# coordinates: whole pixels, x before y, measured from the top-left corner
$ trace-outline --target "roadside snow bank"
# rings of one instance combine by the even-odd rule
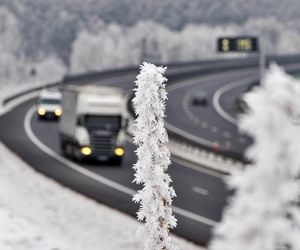
[[[143,248],[143,243],[134,237],[137,228],[140,224],[130,217],[115,210],[99,204],[71,190],[36,172],[15,155],[8,150],[3,144],[0,144],[0,215],[0,249],[3,250],[55,250],[100,250],[135,250]],[[177,238],[179,247],[184,250],[200,250],[201,248],[185,241]]]

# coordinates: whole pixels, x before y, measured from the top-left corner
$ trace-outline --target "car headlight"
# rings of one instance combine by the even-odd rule
[[[39,109],[38,107],[38,113],[40,116],[44,116],[46,114],[46,110],[44,108],[40,107]]]
[[[55,109],[55,112],[54,112],[56,116],[61,116],[62,114],[62,109],[60,108]]]
[[[123,148],[121,147],[116,147],[114,151],[115,155],[120,157],[124,155],[125,152]]]
[[[90,147],[86,146],[84,147],[82,147],[80,151],[82,155],[87,156],[91,155],[92,151],[92,149]]]

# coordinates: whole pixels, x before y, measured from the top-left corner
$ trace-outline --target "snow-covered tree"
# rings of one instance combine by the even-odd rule
[[[127,38],[123,31],[122,27],[115,24],[112,24],[102,28],[98,32],[94,33],[85,31],[80,32],[77,38],[72,47],[72,54],[70,59],[71,67],[71,72],[81,73],[106,69],[111,68],[115,68],[122,67],[130,65],[137,65],[138,59],[137,61],[138,56],[135,56],[135,60],[131,58],[136,54],[134,53],[137,49],[131,50],[127,43]]]
[[[0,92],[0,96],[11,87],[17,87],[8,85],[18,85],[31,83],[35,80],[40,82],[43,81],[50,81],[53,79],[59,79],[65,73],[66,67],[57,56],[45,56],[38,61],[33,61],[27,58],[24,54],[23,45],[24,40],[20,27],[21,25],[19,20],[8,8],[0,6]],[[36,69],[36,74],[33,80],[30,73],[32,69]]]
[[[26,60],[38,61],[50,55],[54,55],[68,65],[72,64],[72,70],[82,73],[86,66],[93,71],[99,61],[100,65],[97,70],[121,64],[129,65],[133,62],[139,63],[141,43],[141,37],[147,37],[149,56],[147,60],[154,62],[164,62],[191,60],[205,58],[216,54],[215,41],[218,36],[235,35],[263,35],[268,53],[299,53],[300,30],[299,23],[299,0],[289,0],[287,4],[282,4],[281,0],[268,0],[262,1],[254,0],[245,5],[243,0],[216,1],[206,0],[124,0],[85,0],[82,6],[82,0],[53,0],[49,1],[35,0],[1,0],[0,8],[5,8],[13,15],[18,23],[22,38],[21,47]],[[9,18],[3,18],[0,10],[0,34],[2,27],[2,23],[11,22]],[[9,36],[15,35],[12,29]],[[17,38],[12,44],[19,43]],[[0,35],[2,41],[7,39]],[[86,53],[78,51],[84,49]],[[115,33],[118,39],[114,39]],[[87,61],[91,57],[91,62]]]
[[[242,117],[240,127],[254,138],[254,143],[249,149],[246,156],[253,161],[242,173],[233,176],[229,181],[230,185],[236,192],[224,214],[223,222],[216,227],[215,237],[210,246],[209,250],[300,250],[300,210],[299,206],[300,184],[299,178],[300,168],[300,126],[299,122],[300,106],[300,81],[288,76],[279,66],[273,65],[269,71],[262,86],[258,87],[252,92],[246,95],[245,99],[250,108],[250,112]]]
[[[146,238],[145,245],[145,250],[172,250],[176,248],[169,235],[169,230],[176,226],[177,221],[172,213],[171,205],[173,197],[176,195],[174,190],[170,185],[171,179],[167,172],[168,167],[170,164],[170,153],[167,146],[168,138],[166,130],[164,127],[165,107],[165,102],[167,98],[167,94],[165,90],[165,83],[167,80],[164,76],[166,68],[160,67],[147,63],[142,64],[140,74],[137,76],[135,94],[133,101],[137,117],[135,123],[134,142],[138,147],[136,151],[138,159],[133,168],[136,172],[134,182],[144,185],[142,189],[134,196],[133,200],[140,203],[140,208],[137,214],[138,220],[145,221],[145,225],[142,230]]]

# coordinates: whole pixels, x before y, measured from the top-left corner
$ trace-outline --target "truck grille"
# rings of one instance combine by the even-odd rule
[[[115,140],[115,136],[108,136],[91,134],[90,137],[92,149],[95,155],[98,156],[111,156],[114,154]]]

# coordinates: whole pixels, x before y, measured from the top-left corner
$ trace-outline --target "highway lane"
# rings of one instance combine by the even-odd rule
[[[239,109],[236,103],[237,98],[239,98],[251,88],[253,88],[253,84],[257,85],[258,83],[258,78],[256,81],[251,83],[252,84],[245,84],[242,82],[235,82],[227,83],[229,84],[223,86],[217,90],[216,91],[213,97],[214,106],[216,110],[223,119],[230,123],[235,124],[233,125],[238,125],[238,119],[239,115],[243,115]]]
[[[76,190],[100,202],[116,208],[133,216],[137,210],[137,205],[133,204],[131,200],[131,191],[127,192],[126,190],[137,190],[136,185],[132,183],[133,175],[132,166],[136,159],[134,153],[134,147],[129,141],[126,147],[126,153],[123,166],[119,168],[112,166],[100,165],[81,164],[81,167],[93,173],[97,176],[105,178],[121,185],[120,190],[116,190],[94,178],[92,178],[70,168],[65,164],[52,156],[48,155],[35,145],[25,132],[23,125],[26,115],[34,103],[34,99],[15,108],[12,112],[8,113],[0,119],[0,139],[27,162],[39,171]],[[202,221],[202,218],[206,218],[210,221],[216,221],[220,220],[222,212],[228,192],[225,188],[222,175],[216,173],[210,174],[199,166],[195,167],[189,168],[189,163],[172,158],[173,163],[170,169],[170,173],[174,181],[174,186],[178,195],[174,202],[176,214],[179,224],[175,232],[200,244],[205,244],[208,240],[210,236],[211,225]],[[58,145],[57,128],[57,124],[52,122],[39,122],[33,116],[30,120],[30,126],[33,132],[42,143],[59,154]],[[97,84],[106,84],[118,86],[128,90],[129,83],[132,85],[132,75],[124,77],[102,81],[97,80]],[[124,187],[125,191],[121,189]]]
[[[75,164],[61,156],[58,145],[57,122],[39,122],[30,112],[35,100],[31,100],[18,106],[10,112],[0,118],[0,138],[6,145],[37,170],[65,185],[89,197],[134,216],[138,208],[132,201],[132,195],[139,187],[132,183],[133,175],[132,165],[137,161],[134,152],[135,148],[129,140],[126,146],[126,153],[124,163],[120,168],[103,164]],[[204,108],[190,105],[192,94],[204,88],[212,101],[215,91],[228,83],[258,77],[255,69],[236,70],[202,75],[197,74],[198,66],[194,66],[181,68],[181,73],[190,71],[190,79],[183,79],[172,75],[178,73],[179,69],[175,67],[170,69],[172,82],[168,87],[169,93],[169,100],[167,104],[167,121],[172,122],[183,129],[210,140],[224,145],[229,141],[234,149],[242,149],[247,146],[247,141],[242,141],[243,136],[236,136],[237,130],[235,125],[224,121],[216,111],[210,102],[208,107]],[[209,239],[211,231],[211,225],[220,220],[223,208],[229,193],[225,187],[222,175],[214,172],[210,173],[201,166],[192,166],[187,162],[172,157],[173,162],[170,171],[178,197],[174,201],[174,210],[179,221],[178,227],[175,229],[175,233],[201,244],[205,244]],[[137,71],[131,71],[115,77],[106,77],[102,81],[101,79],[74,81],[75,84],[95,83],[96,84],[118,86],[127,92],[132,89]],[[26,132],[24,122],[32,133],[42,145],[50,150],[53,154],[43,150]],[[222,99],[220,103],[231,101],[231,96],[226,99]]]
[[[35,101],[31,100],[17,107],[11,112],[0,118],[0,139],[27,162],[39,171],[55,179],[61,183],[98,201],[118,209],[134,216],[138,206],[132,203],[132,194],[139,188],[132,182],[133,176],[132,165],[137,161],[134,152],[135,147],[128,141],[126,148],[125,160],[121,169],[113,166],[94,164],[78,164],[73,168],[74,164],[61,158],[58,145],[57,128],[57,123],[49,122],[40,122],[29,112]],[[189,167],[191,163],[172,158],[173,163],[169,170],[174,182],[174,186],[178,196],[174,201],[175,211],[179,224],[175,231],[178,234],[200,244],[206,244],[210,236],[211,225],[220,220],[223,208],[226,203],[228,192],[225,187],[222,175],[214,172],[210,173],[200,166]],[[199,67],[194,65],[181,70],[182,74],[187,70],[194,79],[187,80],[192,82],[191,87],[194,83],[205,82],[207,90],[211,96],[214,92],[208,88],[213,84],[219,86],[224,83],[224,78],[233,80],[253,74],[247,70],[243,76],[234,71],[223,74],[215,74],[211,76],[200,75],[196,72]],[[92,83],[96,84],[117,86],[128,92],[133,88],[136,72],[125,73],[116,77],[101,79],[75,81],[72,83],[79,84]],[[32,133],[41,144],[53,151],[55,155],[43,151],[26,133],[23,124],[26,116]],[[173,84],[181,78],[172,75],[172,73],[178,74],[178,69],[170,69],[169,74]],[[175,99],[169,94],[168,109]],[[170,85],[169,89],[179,90],[178,85]],[[171,116],[179,116],[175,109]],[[207,77],[212,81],[207,83]],[[194,112],[194,116],[199,115]]]
[[[137,205],[133,204],[130,195],[113,189],[81,174],[65,166],[65,165],[41,151],[31,140],[25,132],[23,124],[26,115],[34,103],[34,99],[17,107],[11,112],[7,114],[0,119],[1,140],[10,148],[14,151],[37,170],[82,193],[100,202],[116,208],[133,216],[137,210]],[[222,178],[214,176],[188,168],[177,163],[173,158],[173,163],[170,170],[178,196],[174,201],[175,206],[198,215],[215,220],[219,220],[224,206],[227,195]],[[132,181],[133,177],[132,165],[136,160],[134,153],[134,146],[129,142],[126,147],[126,154],[124,164],[120,167],[101,165],[82,164],[83,168],[121,184],[126,187],[135,190],[138,188]],[[177,213],[176,215],[179,221],[179,225],[175,232],[198,243],[204,243],[208,240],[211,227],[207,225],[181,215]],[[57,123],[53,122],[39,122],[34,116],[30,121],[33,132],[37,135],[42,142],[59,153],[58,146],[57,127]],[[206,194],[200,192],[206,190]]]
[[[257,68],[250,67],[246,69],[239,69],[226,72],[221,72],[199,78],[185,80],[167,87],[169,100],[167,108],[167,116],[166,121],[171,129],[180,133],[184,132],[186,134],[197,139],[201,139],[204,144],[218,144],[223,148],[242,155],[252,142],[251,138],[243,134],[238,130],[237,123],[238,114],[237,107],[235,103],[236,98],[246,91],[249,86],[259,80],[259,76]],[[202,91],[207,92],[208,100],[208,106],[201,107],[192,105],[193,94]],[[290,72],[299,72],[300,65],[296,62],[289,61],[288,64],[284,64],[283,67]],[[174,113],[181,114],[176,116]]]
[[[242,95],[247,92],[250,86],[249,84],[245,84],[242,82],[232,82],[228,84],[223,86],[216,91],[213,98],[217,107],[217,111],[224,119],[233,124],[237,124],[238,122],[238,117],[239,113],[235,104],[235,100]],[[289,72],[294,75],[298,73],[300,68],[300,66],[297,62],[292,64],[286,65],[283,66],[287,72]],[[257,78],[255,82],[255,85],[259,83]],[[252,82],[251,85],[253,84]]]
[[[215,91],[221,87],[229,83],[239,81],[251,81],[257,78],[257,70],[252,68],[238,71],[223,72],[205,77],[183,81],[177,84],[172,85],[167,88],[169,99],[166,112],[167,116],[166,121],[170,124],[193,135],[211,143],[216,143],[225,148],[238,152],[243,152],[248,145],[249,139],[245,136],[238,133],[238,129],[236,125],[228,122],[221,117],[216,111],[212,101]],[[203,90],[207,95],[209,104],[206,106],[195,106],[191,104],[194,93],[198,92]],[[232,100],[226,99],[226,102],[232,103]],[[176,113],[181,115],[173,115]]]

